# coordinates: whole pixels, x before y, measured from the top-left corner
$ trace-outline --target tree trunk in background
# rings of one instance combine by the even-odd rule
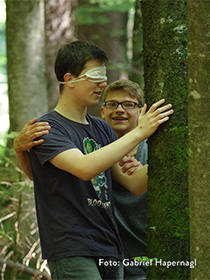
[[[115,11],[112,12],[94,13],[87,14],[91,17],[91,22],[88,21],[83,23],[79,22],[77,26],[77,35],[78,39],[82,40],[86,40],[98,45],[100,47],[105,51],[109,59],[111,66],[112,66],[108,72],[109,83],[110,83],[118,79],[123,75],[126,62],[126,56],[125,52],[126,38],[127,13]],[[78,8],[87,7],[87,4],[84,0],[78,0]],[[99,4],[95,4],[90,6],[96,6]],[[104,21],[100,20],[104,17]],[[88,3],[88,8],[90,5]]]
[[[20,131],[27,121],[40,116],[47,112],[47,92],[45,72],[45,40],[44,7],[44,0],[34,1],[16,1],[6,0],[6,7],[7,16],[6,25],[8,85],[9,101],[10,131]],[[5,252],[1,252],[8,261],[8,257],[13,260],[13,266],[11,276],[5,278],[14,280],[18,278],[18,269],[16,262],[33,253],[32,266],[38,263],[37,259],[39,258],[39,263],[41,257],[37,240],[36,229],[32,229],[36,222],[36,217],[33,212],[33,204],[34,206],[33,196],[30,196],[31,192],[31,187],[27,181],[23,181],[22,173],[16,163],[14,151],[10,150],[5,152],[5,157],[1,166],[1,189],[6,199],[1,206],[5,208],[9,216],[14,208],[16,215],[2,224],[2,233],[6,229],[5,234],[7,238],[4,249]],[[29,234],[26,229],[29,225],[33,227],[29,229],[33,234]],[[20,204],[23,193],[25,198],[24,203]],[[31,206],[29,211],[27,200],[31,198],[29,206]],[[25,213],[29,213],[30,219],[27,219]],[[9,141],[7,146],[11,146],[11,141]],[[34,252],[28,253],[31,248]],[[2,278],[4,273],[2,269]],[[8,236],[12,240],[9,241]]]
[[[130,79],[135,82],[138,83],[141,88],[144,89],[144,82],[143,71],[144,73],[143,66],[143,38],[142,23],[141,4],[141,0],[136,0],[135,10],[135,14],[133,32],[133,38],[132,43],[133,47],[132,66],[131,72],[129,76]]]
[[[75,30],[75,18],[74,11],[77,5],[77,0],[47,0],[46,3],[45,13],[46,21],[45,19],[46,33],[46,70],[47,84],[48,106],[49,110],[53,109],[57,103],[59,96],[59,84],[57,81],[54,71],[54,66],[55,58],[59,49],[62,45],[70,42],[71,41],[76,39],[74,34]]]
[[[148,221],[149,225],[148,236],[148,257],[164,261],[190,261],[189,226],[188,183],[188,133],[187,124],[188,108],[187,85],[187,69],[186,64],[187,54],[186,1],[180,0],[159,0],[155,1],[143,0],[142,5],[143,24],[145,88],[146,102],[149,106],[154,102],[162,98],[166,98],[166,103],[172,103],[175,113],[170,117],[170,121],[162,125],[154,135],[150,137],[148,142],[149,146],[148,192],[149,212]],[[178,265],[169,267],[160,264],[148,267],[148,272],[147,279],[189,279],[190,270],[189,266]]]
[[[210,94],[209,96],[210,83],[210,1],[198,1],[188,0],[188,18],[189,66],[189,152],[189,184],[190,206],[190,221],[191,243],[191,259],[197,259],[197,266],[191,270],[191,279],[210,279],[210,270],[209,266],[210,256],[210,172]]]
[[[14,1],[6,0],[7,18],[6,26],[7,48],[7,59],[8,79],[9,101],[10,131],[19,131],[28,120],[41,115],[47,111],[47,99],[45,73],[45,50],[44,15],[44,0],[34,1]]]
[[[110,64],[107,71],[108,79],[108,84],[123,77],[124,73],[126,69],[126,35],[127,13],[122,12],[115,11],[111,12],[106,12],[99,14],[95,13],[87,16],[88,21],[91,20],[91,23],[85,22],[82,24],[79,22],[77,26],[77,30],[76,34],[79,40],[86,40],[98,45],[100,47],[105,51],[109,59]],[[99,105],[88,108],[88,112],[93,115],[100,116],[100,105]],[[84,0],[78,0],[78,6],[79,8],[88,6]],[[106,18],[107,22],[102,22],[100,17]],[[97,4],[93,5],[97,7]]]

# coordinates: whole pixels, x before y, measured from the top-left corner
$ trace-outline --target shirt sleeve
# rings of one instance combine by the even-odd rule
[[[77,146],[71,140],[70,136],[66,131],[55,124],[51,123],[50,124],[51,126],[50,133],[41,137],[44,141],[43,143],[39,145],[32,148],[32,152],[34,152],[37,157],[42,165],[57,155],[64,151],[69,150],[67,149],[77,148]]]

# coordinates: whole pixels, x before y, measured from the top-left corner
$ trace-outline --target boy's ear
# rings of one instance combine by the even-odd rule
[[[69,73],[66,73],[64,76],[64,82],[68,82],[72,80],[73,79],[73,75]],[[73,86],[73,84],[66,84],[69,86]]]
[[[102,105],[101,110],[101,115],[102,119],[106,120],[105,119],[104,112],[104,107]]]

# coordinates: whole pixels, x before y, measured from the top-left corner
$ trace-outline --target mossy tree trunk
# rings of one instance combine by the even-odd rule
[[[210,85],[210,1],[198,1],[188,0],[188,22],[189,30],[188,34],[189,54],[189,142],[189,184],[190,206],[190,222],[191,244],[191,258],[197,260],[197,266],[191,272],[191,279],[210,279],[210,270],[209,266],[210,256],[210,172],[210,91],[209,93]]]
[[[7,16],[6,25],[7,49],[7,64],[8,76],[9,98],[10,131],[19,131],[28,120],[41,115],[47,111],[47,98],[45,72],[45,43],[44,20],[44,0],[34,1],[14,1],[6,0],[6,7]]]
[[[164,97],[167,103],[172,103],[175,113],[166,124],[161,125],[157,132],[149,139],[149,167],[148,171],[149,179],[149,194],[148,198],[149,202],[149,212],[148,221],[149,225],[148,236],[148,257],[162,260],[162,263],[148,267],[147,279],[189,279],[190,267],[186,266],[175,265],[168,268],[164,265],[163,261],[169,262],[176,261],[190,261],[189,226],[188,183],[188,130],[187,125],[188,107],[187,84],[187,69],[186,65],[187,55],[187,42],[186,1],[180,0],[158,0],[154,1],[146,0],[142,0],[142,6],[143,24],[145,88],[146,101],[149,106],[154,102]]]

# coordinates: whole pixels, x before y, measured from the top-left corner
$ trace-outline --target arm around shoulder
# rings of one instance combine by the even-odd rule
[[[27,151],[16,151],[16,155],[19,163],[22,169],[26,175],[30,180],[33,180],[32,172],[31,167],[29,152]]]
[[[36,122],[36,118],[27,123],[22,129],[18,135],[14,140],[13,145],[15,151],[20,165],[24,172],[29,178],[29,179],[33,180],[32,174],[31,167],[30,159],[28,151],[30,149],[34,146],[41,144],[45,140],[41,139],[35,141],[36,138],[49,133],[49,131],[50,127],[48,122]]]

